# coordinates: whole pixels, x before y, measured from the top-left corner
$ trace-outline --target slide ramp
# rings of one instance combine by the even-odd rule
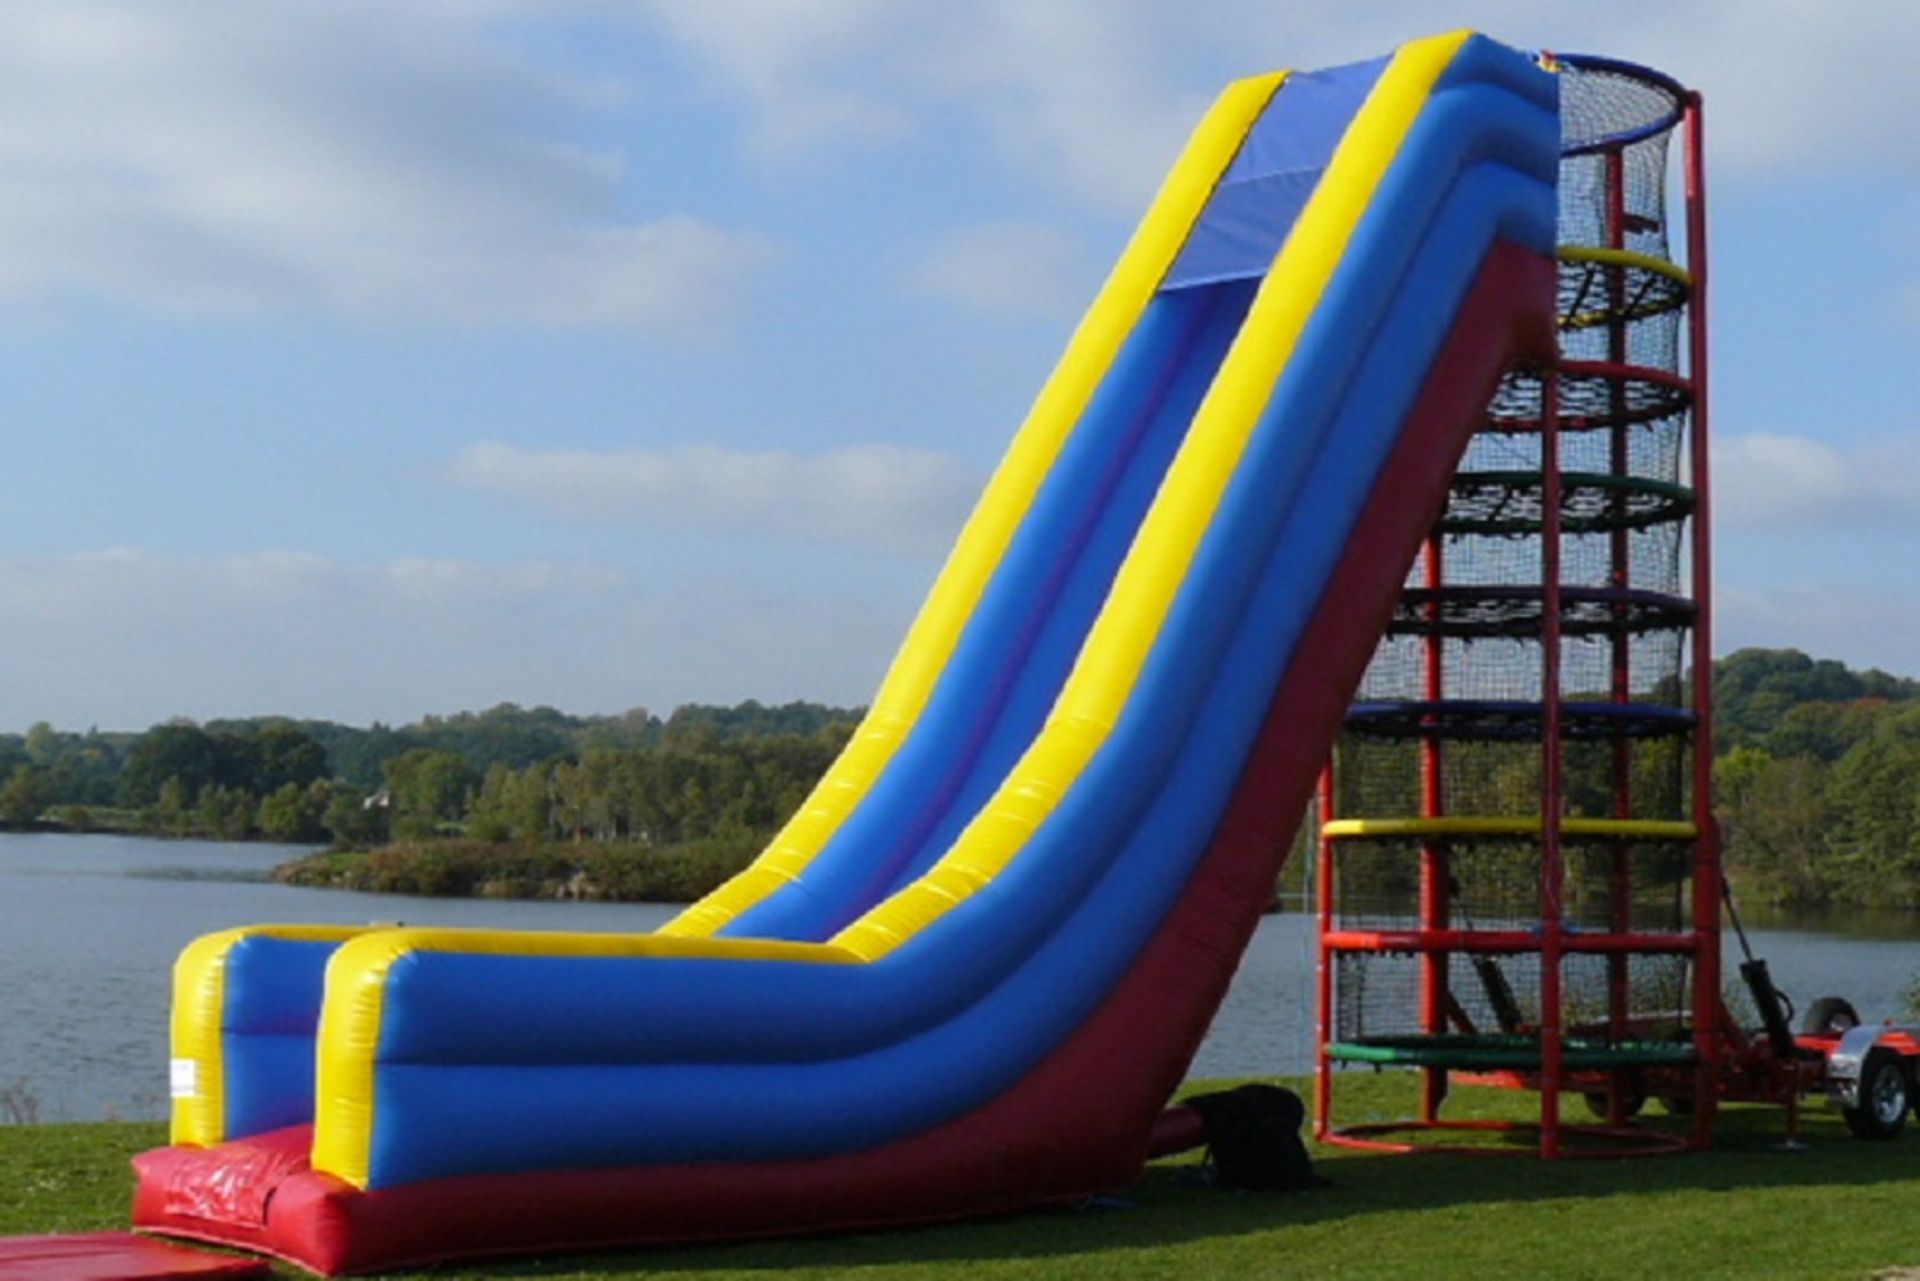
[[[1552,358],[1558,118],[1554,79],[1520,54],[1466,33],[1415,42],[1379,62],[1235,84],[1208,115],[1009,449],[845,754],[756,865],[653,936],[418,930],[295,935],[263,926],[196,943],[177,972],[175,1145],[140,1158],[139,1225],[269,1251],[328,1273],[501,1252],[801,1232],[949,1218],[1090,1195],[1136,1174],[1155,1118],[1186,1070],[1271,892],[1290,832],[1419,541],[1439,511],[1455,461],[1505,368]]]

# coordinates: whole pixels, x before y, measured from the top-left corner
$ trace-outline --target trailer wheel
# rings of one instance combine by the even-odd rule
[[[1857,1107],[1843,1109],[1844,1119],[1854,1135],[1863,1139],[1884,1140],[1893,1138],[1903,1130],[1912,1104],[1912,1083],[1901,1056],[1892,1050],[1883,1047],[1870,1050],[1862,1064]]]
[[[1815,1034],[1833,1032],[1844,1032],[1860,1025],[1861,1020],[1853,1006],[1846,999],[1835,996],[1828,996],[1817,999],[1810,1007],[1802,1024],[1802,1032]]]
[[[1644,1084],[1636,1079],[1627,1084],[1624,1101],[1624,1114],[1628,1120],[1638,1116],[1644,1108],[1648,1098]],[[1605,1090],[1585,1091],[1582,1096],[1590,1115],[1601,1121],[1610,1120],[1609,1093]]]

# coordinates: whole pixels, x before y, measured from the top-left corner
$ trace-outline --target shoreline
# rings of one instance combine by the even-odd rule
[[[764,836],[757,834],[662,845],[635,842],[498,844],[467,840],[441,840],[395,843],[365,851],[324,850],[278,865],[270,875],[276,883],[303,887],[448,898],[684,904],[696,901],[746,866],[764,845]]]
[[[683,906],[699,900],[743,868],[764,848],[767,836],[758,835],[655,846],[629,842],[589,843],[492,844],[468,840],[399,842],[365,851],[324,850],[277,866],[271,874],[275,883],[358,892],[504,900],[650,903]],[[1298,896],[1278,892],[1264,910],[1269,914],[1286,910],[1283,899]]]
[[[301,845],[318,849],[322,844],[321,840],[293,841],[255,831],[243,837],[235,837],[204,830],[183,831],[150,829],[134,824],[92,822],[78,826],[51,819],[42,818],[23,822],[0,821],[0,834],[31,835],[96,835],[160,841],[186,841],[238,845]]]

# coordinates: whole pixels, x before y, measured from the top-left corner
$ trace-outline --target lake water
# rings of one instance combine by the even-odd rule
[[[198,934],[249,923],[402,921],[423,924],[618,932],[649,930],[676,910],[667,906],[429,899],[292,888],[268,881],[270,868],[304,851],[297,848],[98,836],[0,834],[0,1122],[17,1118],[18,1100],[34,1099],[41,1121],[155,1118],[165,1115],[170,967],[180,949]],[[1265,918],[1193,1070],[1203,1076],[1300,1072],[1310,1066],[1313,956],[1311,918],[1287,914]],[[1902,989],[1920,968],[1920,918],[1894,916],[1808,920],[1749,919],[1750,934],[1782,987],[1807,1001],[1829,993],[1846,995],[1869,1021],[1897,1014]]]

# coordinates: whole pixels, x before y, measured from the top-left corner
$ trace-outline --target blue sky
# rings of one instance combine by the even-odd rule
[[[0,10],[0,415],[8,498],[0,513],[0,723],[137,728],[164,718],[270,713],[395,721],[509,700],[591,713],[745,698],[864,701],[986,474],[1198,112],[1235,75],[1363,58],[1440,27],[1470,23],[1517,45],[1606,52],[1663,66],[1708,94],[1713,180],[1720,647],[1778,644],[1920,674],[1920,484],[1907,390],[1920,360],[1919,8],[1871,3],[1343,3],[763,0],[263,6],[232,0],[167,5],[28,0]]]

